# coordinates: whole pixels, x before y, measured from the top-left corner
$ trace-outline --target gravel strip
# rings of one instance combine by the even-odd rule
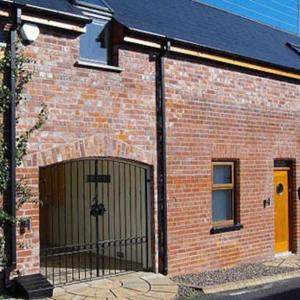
[[[200,287],[209,286],[231,282],[234,282],[243,280],[252,279],[265,276],[269,276],[296,271],[297,269],[289,267],[276,267],[266,266],[262,264],[246,264],[238,267],[213,271],[177,276],[172,278],[175,282]],[[179,285],[179,291],[176,299],[189,299],[189,296],[201,291],[192,288],[188,288],[182,285]]]
[[[204,294],[200,291],[192,288],[190,288],[183,286],[179,286],[177,295],[176,296],[174,300],[183,300],[194,299],[202,294]]]

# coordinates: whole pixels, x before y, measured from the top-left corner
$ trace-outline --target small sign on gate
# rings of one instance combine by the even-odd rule
[[[111,181],[110,175],[87,175],[86,182],[91,183],[110,183]]]

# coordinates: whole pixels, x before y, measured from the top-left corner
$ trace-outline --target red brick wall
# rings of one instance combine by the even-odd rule
[[[174,274],[215,269],[230,266],[244,262],[252,262],[272,257],[274,253],[274,205],[264,208],[263,200],[273,196],[273,175],[274,159],[281,158],[297,159],[298,174],[299,174],[300,144],[300,87],[296,84],[251,75],[220,67],[181,60],[168,59],[166,65],[166,78],[168,155],[169,237],[169,272]],[[245,227],[239,231],[210,235],[212,213],[211,178],[212,170],[211,163],[213,159],[238,159],[240,176],[239,182],[240,194],[240,221]],[[294,217],[295,227],[299,244],[300,222]],[[300,202],[293,200],[296,208],[294,216],[300,213]],[[296,186],[300,185],[299,175]]]
[[[31,138],[29,148],[29,153],[19,171],[20,176],[25,176],[37,198],[38,196],[38,168],[55,162],[82,157],[97,156],[104,156],[121,157],[135,160],[155,166],[156,161],[155,92],[155,74],[154,63],[149,61],[149,55],[132,51],[120,50],[119,55],[120,66],[125,70],[121,73],[73,66],[79,58],[79,39],[69,33],[44,28],[37,41],[32,45],[27,47],[28,54],[35,59],[36,63],[34,67],[35,74],[26,91],[27,103],[19,109],[21,117],[19,132],[33,123],[41,103],[46,103],[49,113],[48,120],[42,129]],[[33,229],[18,239],[25,240],[31,244],[30,249],[18,251],[18,267],[21,272],[34,272],[38,270],[39,262],[39,211],[37,205],[27,204],[20,214],[33,216]]]
[[[296,84],[261,77],[180,59],[167,59],[166,66],[167,129],[169,219],[168,223],[169,243],[169,270],[172,275],[219,268],[244,262],[260,260],[274,256],[274,206],[263,208],[263,200],[273,196],[273,163],[275,158],[299,159],[299,88]],[[73,65],[78,59],[78,38],[66,32],[52,31],[44,28],[37,42],[27,48],[28,52],[36,61],[34,78],[27,91],[28,101],[20,110],[24,117],[18,129],[30,126],[41,102],[48,104],[49,118],[44,128],[33,137],[30,144],[30,151],[19,172],[20,176],[25,175],[38,198],[38,167],[64,160],[85,156],[113,156],[134,159],[156,166],[155,79],[155,67],[146,53],[123,49],[119,51],[120,67],[125,69],[120,73],[77,67]],[[239,159],[240,171],[240,219],[244,227],[241,231],[211,235],[211,160],[222,159]],[[38,270],[39,233],[38,206],[29,204],[21,213],[34,215],[32,232],[26,233],[27,241],[31,241],[32,249],[18,251],[19,270],[26,273]],[[300,225],[295,216],[295,233],[300,238]],[[299,203],[295,202],[299,214]]]

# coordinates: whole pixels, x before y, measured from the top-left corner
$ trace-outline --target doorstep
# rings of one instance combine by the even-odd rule
[[[292,252],[288,251],[284,252],[280,252],[275,254],[274,257],[275,259],[280,258],[284,258],[290,256],[294,255],[293,254]]]

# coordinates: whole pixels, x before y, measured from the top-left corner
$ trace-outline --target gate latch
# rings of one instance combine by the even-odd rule
[[[96,217],[99,216],[103,216],[106,211],[107,211],[104,206],[103,203],[99,203],[95,202],[91,207],[91,208],[90,212],[92,216]]]

